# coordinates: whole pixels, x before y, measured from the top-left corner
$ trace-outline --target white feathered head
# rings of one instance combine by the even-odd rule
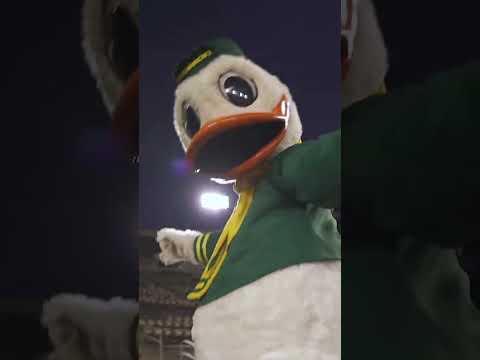
[[[300,141],[302,130],[300,119],[294,102],[287,86],[276,77],[245,57],[242,50],[231,39],[215,39],[195,49],[189,57],[179,64],[176,72],[177,84],[174,109],[174,126],[193,169],[221,179],[237,179],[249,173],[280,152]]]

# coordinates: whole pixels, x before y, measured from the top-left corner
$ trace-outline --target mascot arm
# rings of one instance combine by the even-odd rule
[[[212,254],[215,247],[217,241],[220,235],[219,231],[214,232],[208,232],[204,233],[196,238],[194,243],[194,247],[195,259],[198,263],[205,266],[208,262]]]
[[[480,130],[480,63],[473,63],[465,67],[435,76],[422,84],[383,96],[375,96],[349,108],[342,115],[342,141],[344,150],[342,156],[342,210],[357,208],[363,213],[368,212],[376,225],[394,233],[414,235],[447,246],[458,246],[471,236],[465,236],[477,222],[474,207],[479,201],[480,167],[480,155],[478,137]]]
[[[322,135],[317,139],[293,146],[280,154],[273,164],[272,175],[271,177],[273,185],[281,190],[291,194],[298,201],[304,203],[312,203],[325,208],[337,208],[340,206],[341,190],[340,182],[341,146],[341,137],[340,130]]]
[[[186,261],[198,265],[205,265],[211,255],[220,234],[219,232],[209,232],[203,233],[191,230],[179,230],[171,228],[165,228],[157,232],[157,238],[161,251],[159,255],[159,260],[166,266]]]

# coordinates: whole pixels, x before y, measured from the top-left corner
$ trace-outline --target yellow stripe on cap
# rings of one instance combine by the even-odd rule
[[[186,77],[191,70],[200,63],[213,54],[212,50],[207,50],[201,54],[185,67],[177,77],[176,81],[179,82]]]

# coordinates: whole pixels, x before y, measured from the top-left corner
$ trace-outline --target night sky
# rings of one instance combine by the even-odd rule
[[[2,67],[4,71],[2,87],[4,136],[2,164],[6,205],[6,235],[0,261],[1,284],[0,297],[41,299],[63,290],[104,297],[116,295],[135,296],[137,289],[137,250],[132,235],[137,225],[137,170],[126,163],[109,130],[109,120],[84,60],[80,44],[80,2],[50,1],[11,5],[2,21],[3,47]],[[141,226],[147,228],[164,226],[210,228],[221,224],[226,214],[214,216],[199,210],[196,199],[203,187],[214,185],[204,179],[197,179],[175,173],[174,162],[184,156],[172,127],[173,83],[172,71],[176,62],[201,41],[221,35],[234,37],[253,60],[281,78],[290,88],[299,108],[307,138],[315,137],[338,126],[339,83],[338,48],[338,14],[331,19],[337,5],[319,5],[313,2],[275,2],[275,7],[259,1],[225,2],[166,2],[142,1],[141,57],[142,75],[141,125],[142,163],[140,171]],[[380,15],[390,53],[391,70],[387,85],[392,88],[422,79],[428,74],[450,68],[480,57],[474,25],[476,11],[469,11],[465,2],[455,10],[437,2],[436,8],[405,7],[404,3],[390,3],[381,7]]]

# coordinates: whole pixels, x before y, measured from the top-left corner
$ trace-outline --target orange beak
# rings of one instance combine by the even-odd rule
[[[126,84],[124,91],[121,96],[119,102],[112,115],[113,121],[113,131],[125,141],[128,153],[132,159],[136,159],[138,155],[139,117],[139,72],[137,69],[129,78]]]
[[[267,143],[262,145],[254,154],[233,167],[222,174],[210,174],[216,176],[220,176],[227,180],[236,179],[250,172],[270,157],[283,139],[286,134],[290,112],[290,104],[284,95],[279,102],[271,112],[244,113],[220,118],[210,121],[202,127],[192,139],[192,141],[187,151],[187,160],[195,172],[199,172],[203,170],[198,166],[197,161],[202,151],[212,140],[233,130],[237,130],[251,125],[270,124],[280,125],[282,129]],[[248,137],[243,141],[249,142]],[[225,153],[228,154],[228,149],[225,149]]]

